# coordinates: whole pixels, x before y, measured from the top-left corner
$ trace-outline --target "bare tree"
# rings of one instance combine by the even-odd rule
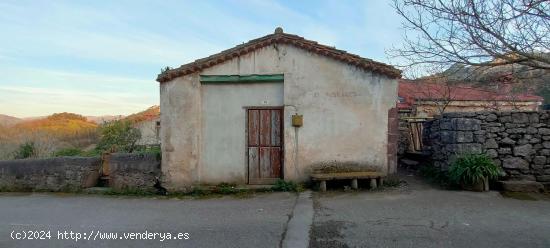
[[[490,67],[509,65],[519,65],[530,70],[550,70],[550,2],[545,0],[399,0],[394,0],[393,5],[398,14],[404,19],[405,37],[405,42],[403,46],[389,51],[389,56],[404,58],[405,62],[399,66],[406,69],[431,68],[445,69],[455,64],[483,69]]]

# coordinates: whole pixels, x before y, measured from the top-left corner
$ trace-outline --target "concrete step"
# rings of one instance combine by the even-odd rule
[[[525,181],[519,180],[521,181],[501,181],[497,182],[500,183],[502,188],[504,191],[519,192],[542,192],[544,189],[544,185],[541,183],[534,181]]]

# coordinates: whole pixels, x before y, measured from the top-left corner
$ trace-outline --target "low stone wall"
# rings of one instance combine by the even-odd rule
[[[0,161],[0,190],[11,191],[26,191],[30,190],[45,191],[77,191],[86,188],[95,186],[99,177],[99,172],[101,165],[101,159],[97,157],[90,158],[80,157],[58,157],[60,158],[40,159],[30,159],[18,160]]]
[[[447,113],[436,119],[425,123],[424,136],[424,143],[431,152],[434,164],[445,171],[456,154],[467,153],[485,153],[504,169],[506,175],[503,179],[535,181],[547,184],[550,180],[550,118],[548,110],[538,112],[484,112],[462,113]]]
[[[153,154],[121,154],[116,153],[111,155],[109,161],[110,171],[109,178],[110,176],[109,184],[113,189],[119,191],[126,190],[155,191],[155,185],[158,181],[161,173],[160,165],[161,163],[160,158]]]

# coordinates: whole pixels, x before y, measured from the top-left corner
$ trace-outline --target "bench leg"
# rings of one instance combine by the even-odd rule
[[[370,187],[371,189],[375,189],[377,188],[377,184],[376,179],[372,178],[374,179],[370,179]]]
[[[326,192],[327,188],[326,187],[326,181],[322,180],[324,181],[320,181],[320,183],[319,188],[321,192]]]
[[[358,180],[356,179],[352,179],[351,182],[351,188],[356,190],[357,188],[358,190]]]
[[[379,177],[378,180],[377,184],[378,182],[378,186],[383,186],[383,180],[385,180],[381,177]]]

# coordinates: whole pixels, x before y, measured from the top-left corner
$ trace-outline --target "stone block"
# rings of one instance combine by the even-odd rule
[[[499,182],[502,186],[503,191],[520,192],[541,192],[544,188],[544,187],[541,183],[533,181],[499,181]]]
[[[487,149],[492,149],[500,147],[498,145],[498,144],[495,139],[487,139],[484,144],[484,148]]]
[[[542,146],[545,148],[550,148],[550,141],[546,141],[542,143]]]
[[[529,116],[529,122],[532,123],[538,123],[539,121],[539,114],[537,113],[531,113]]]
[[[508,154],[512,154],[512,149],[510,148],[499,148],[498,151],[499,154],[504,155]]]
[[[487,149],[485,153],[491,158],[497,158],[498,156],[498,152],[494,149]]]
[[[449,153],[450,154],[454,154],[473,153],[481,153],[482,149],[481,148],[481,144],[473,143],[462,143],[460,144],[450,144],[446,145],[446,149]]]
[[[514,147],[513,152],[514,156],[519,156],[526,157],[530,156],[533,152],[532,145],[528,144],[523,145]]]
[[[521,158],[517,157],[508,157],[503,159],[502,160],[503,162],[502,167],[506,169],[529,169],[529,162]]]
[[[550,135],[550,129],[548,128],[539,128],[538,131],[539,134],[544,135]]]
[[[510,123],[505,123],[505,128],[508,129],[517,128],[518,126],[518,124]]]
[[[507,116],[501,116],[499,117],[499,121],[502,123],[508,123],[512,121],[512,119],[510,115],[505,115]]]
[[[491,132],[496,133],[500,132],[500,127],[486,127],[485,129],[487,132]]]
[[[443,120],[441,121],[439,126],[441,130],[451,130],[452,128],[452,124],[450,120]]]
[[[453,126],[455,130],[464,131],[471,131],[480,130],[480,120],[467,118],[454,118],[456,119],[452,119],[452,126]]]
[[[489,116],[488,114],[485,120],[488,122],[492,122],[497,120],[498,119],[497,115],[493,114],[489,114]]]
[[[440,134],[440,138],[442,143],[447,144],[456,143],[456,132],[454,131],[441,131]]]
[[[546,162],[546,157],[544,156],[535,156],[533,159],[533,163],[537,165],[544,165]]]
[[[484,135],[475,135],[474,138],[474,142],[479,143],[485,143],[486,139]]]
[[[526,128],[509,128],[511,129],[507,129],[506,132],[510,134],[521,134],[526,133]]]
[[[456,142],[461,143],[468,143],[473,142],[473,133],[471,132],[458,131],[457,133],[456,131]]]
[[[545,175],[541,176],[537,176],[536,179],[539,182],[550,182],[550,175]]]
[[[512,122],[515,123],[529,123],[529,115],[526,113],[513,113],[511,114]]]
[[[537,134],[539,130],[537,128],[533,127],[527,127],[526,130],[527,133],[532,134]]]
[[[510,145],[514,145],[516,142],[512,139],[508,137],[504,138],[501,140],[500,141],[501,144]]]

